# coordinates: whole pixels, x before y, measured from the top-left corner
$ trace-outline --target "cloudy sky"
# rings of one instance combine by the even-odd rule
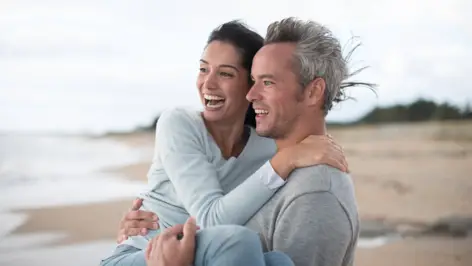
[[[341,0],[320,1],[310,0],[268,1],[216,1],[212,0],[190,1],[129,1],[109,0],[105,1],[87,0],[76,1],[56,0],[0,0],[0,131],[24,131],[97,132],[127,129],[147,123],[162,109],[178,105],[199,107],[194,81],[198,70],[198,60],[209,32],[220,23],[234,19],[242,19],[263,35],[269,22],[289,16],[316,20],[329,26],[345,45],[346,50],[354,45],[350,40],[352,36],[357,36],[362,45],[353,58],[351,67],[371,66],[357,78],[380,84],[377,97],[366,89],[355,89],[350,94],[358,100],[339,104],[329,116],[330,120],[343,121],[357,118],[375,106],[409,102],[419,97],[424,97],[438,101],[448,101],[462,105],[472,101],[472,81],[468,78],[472,72],[472,52],[470,46],[472,39],[471,0],[417,0],[407,1],[359,0],[355,1]]]

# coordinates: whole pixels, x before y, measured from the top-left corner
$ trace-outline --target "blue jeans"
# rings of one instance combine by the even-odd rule
[[[294,264],[288,256],[278,251],[263,253],[259,237],[257,233],[242,226],[232,225],[221,225],[212,227],[198,231],[196,238],[196,246],[194,266],[239,266],[243,265],[254,266],[293,266]],[[144,251],[128,245],[119,245],[111,256],[103,260],[100,265],[103,266],[146,266]]]

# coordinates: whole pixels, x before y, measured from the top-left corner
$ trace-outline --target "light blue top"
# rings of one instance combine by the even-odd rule
[[[160,217],[159,224],[161,229],[185,222],[189,216],[194,216],[202,229],[209,226],[224,224],[234,224],[243,225],[264,205],[284,182],[275,172],[270,164],[269,160],[276,153],[276,146],[274,140],[258,136],[254,129],[250,128],[250,136],[246,145],[239,157],[224,158],[218,146],[207,130],[200,112],[181,108],[174,108],[162,113],[156,126],[155,147],[155,152],[152,165],[148,173],[148,190],[140,195],[144,199],[142,209],[156,213]],[[131,237],[122,243],[144,249],[147,243],[157,232],[152,230],[147,236],[141,236]]]

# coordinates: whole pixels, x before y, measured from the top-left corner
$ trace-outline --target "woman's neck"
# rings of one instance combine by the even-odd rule
[[[244,120],[231,123],[219,123],[209,122],[204,119],[205,124],[209,132],[220,149],[223,157],[227,159],[231,157],[238,157],[243,150],[246,144],[250,134],[248,134],[245,131]]]

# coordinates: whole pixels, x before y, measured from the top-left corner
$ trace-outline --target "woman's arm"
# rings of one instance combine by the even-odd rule
[[[215,166],[209,162],[204,148],[200,130],[191,119],[183,110],[177,109],[163,113],[158,121],[156,128],[156,152],[159,156],[163,167],[175,189],[177,196],[191,216],[196,217],[198,225],[204,227],[221,224],[243,224],[260,209],[283,183],[282,182],[276,187],[265,184],[264,180],[280,178],[268,162],[238,186],[225,195],[219,181]]]
[[[285,180],[293,169],[319,164],[328,164],[347,172],[345,159],[341,148],[329,138],[325,136],[309,136],[299,144],[281,151],[271,160],[267,162],[238,186],[228,193],[224,194],[214,165],[209,162],[205,150],[201,130],[185,110],[175,109],[162,114],[156,126],[156,142],[155,153],[160,157],[163,167],[174,186],[177,196],[183,204],[188,213],[192,216],[196,217],[198,225],[204,227],[222,224],[235,224],[242,225],[263,206],[284,182],[273,182],[281,179]]]

